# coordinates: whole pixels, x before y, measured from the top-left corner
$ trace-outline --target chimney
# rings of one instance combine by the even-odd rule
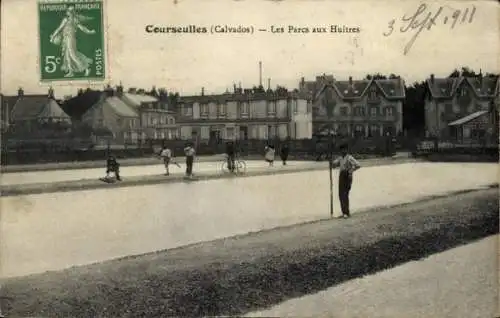
[[[48,91],[48,98],[53,99],[54,99],[54,91],[52,87],[50,87]]]
[[[268,90],[271,90],[271,80],[272,79],[268,78]]]
[[[18,97],[23,97],[24,95],[24,90],[20,87],[18,90]]]
[[[201,96],[204,96],[204,87],[202,87],[201,92]]]
[[[349,83],[352,87],[353,80],[352,76],[349,76]]]
[[[301,77],[301,84],[304,85],[305,83],[305,77]]]
[[[237,93],[237,87],[235,83],[233,83],[234,94],[235,93]]]
[[[483,78],[482,70],[480,69],[479,75],[478,75],[480,83],[482,84]]]
[[[435,78],[434,74],[431,74],[430,77],[431,83],[434,83]]]

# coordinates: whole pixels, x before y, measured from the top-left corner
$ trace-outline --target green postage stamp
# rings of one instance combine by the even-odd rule
[[[64,80],[68,81],[81,80],[105,80],[106,74],[106,60],[104,34],[103,0],[39,0],[38,5],[39,18],[40,72],[41,81],[59,81]]]

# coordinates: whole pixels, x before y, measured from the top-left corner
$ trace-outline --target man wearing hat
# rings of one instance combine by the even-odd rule
[[[342,213],[342,217],[347,218],[350,216],[349,205],[349,194],[352,184],[353,172],[360,168],[360,164],[353,156],[348,153],[348,148],[347,144],[340,145],[341,156],[334,161],[332,167],[333,168],[339,167],[339,184],[338,188],[339,192],[339,198],[341,206]]]

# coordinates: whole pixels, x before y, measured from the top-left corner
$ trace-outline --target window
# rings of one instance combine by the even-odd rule
[[[171,117],[167,117],[167,121],[169,125],[171,125],[175,124],[175,122],[173,118]]]
[[[201,104],[200,107],[200,115],[204,117],[204,116],[208,116],[209,110],[209,106],[206,104]]]
[[[307,112],[309,115],[312,111],[312,103],[309,101],[307,101]]]
[[[292,102],[293,108],[293,113],[296,114],[298,113],[298,102],[297,100],[293,100]]]
[[[356,125],[355,128],[355,135],[358,136],[363,136],[365,132],[364,126],[360,125]]]
[[[370,113],[372,117],[376,117],[378,113],[378,111],[376,107],[372,107],[370,110]]]
[[[348,108],[346,107],[341,107],[340,111],[342,116],[347,116],[348,114]]]
[[[219,116],[225,116],[226,114],[226,109],[227,111],[226,107],[227,105],[222,103],[217,105],[218,109],[218,112]]]
[[[249,110],[249,106],[248,102],[241,102],[239,105],[240,113],[241,115],[248,116]]]
[[[376,87],[371,87],[369,96],[372,100],[373,99],[377,98],[377,92]]]
[[[386,107],[386,116],[391,117],[393,116],[393,108],[391,107]]]
[[[270,101],[269,103],[268,101],[268,114],[275,114],[276,112],[276,103],[274,101]]]
[[[183,115],[186,116],[192,116],[193,114],[193,110],[192,105],[184,105],[183,108]]]
[[[378,126],[376,125],[371,125],[370,128],[370,134],[373,138],[375,136],[380,136],[380,131]]]
[[[463,86],[460,90],[460,96],[466,96],[467,94],[467,89],[464,87]]]
[[[226,139],[234,139],[235,129],[236,128],[230,127],[228,128],[226,128]]]
[[[271,125],[269,126],[268,127],[268,134],[267,134],[269,138],[273,138],[276,137],[276,127]]]
[[[364,108],[362,106],[358,106],[354,108],[354,115],[359,116],[364,116]]]

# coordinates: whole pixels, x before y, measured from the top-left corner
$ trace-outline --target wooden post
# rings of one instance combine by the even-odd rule
[[[333,217],[333,199],[334,201],[333,192],[333,143],[333,135],[331,130],[329,133],[330,134],[329,143],[329,166],[330,196],[330,217]]]

